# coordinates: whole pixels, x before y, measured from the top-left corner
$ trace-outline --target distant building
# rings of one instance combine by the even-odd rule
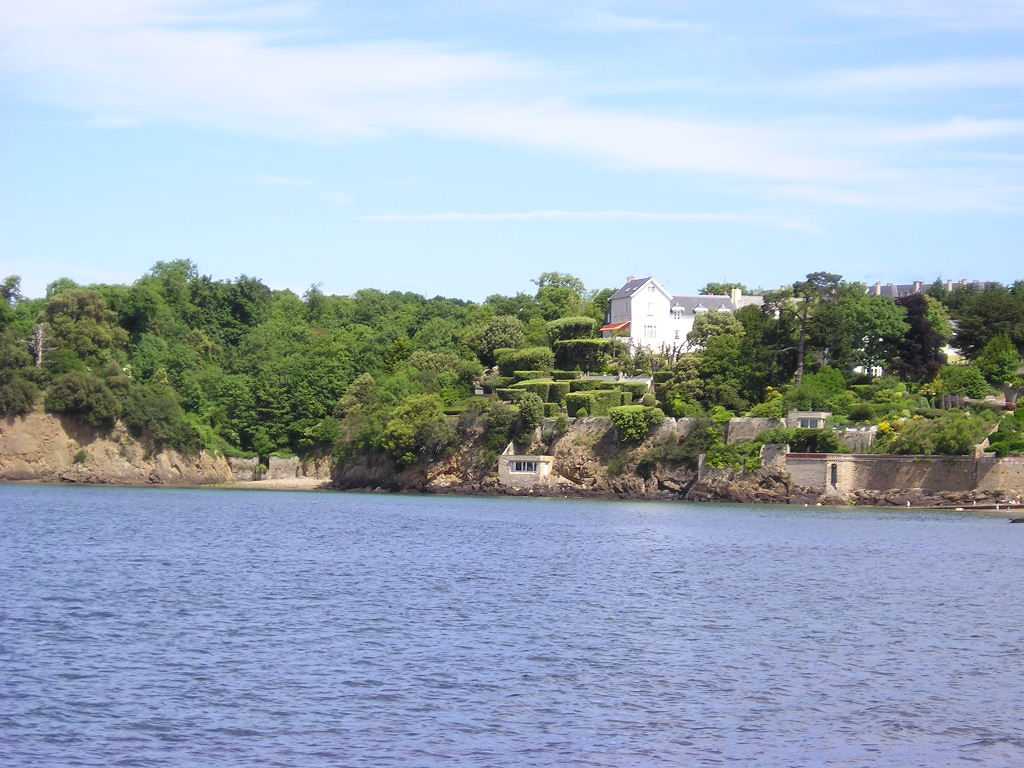
[[[884,284],[877,282],[867,288],[868,295],[886,296],[894,299],[927,292],[932,284],[917,281],[907,284]],[[976,281],[969,281],[963,279],[958,282],[947,280],[944,287],[946,291],[950,293],[958,288],[972,286],[982,289],[995,285],[995,283]]]
[[[629,276],[625,285],[610,297],[608,321],[601,331],[606,338],[619,337],[628,340],[631,350],[646,349],[657,352],[680,352],[689,350],[687,336],[693,328],[696,317],[705,312],[734,312],[745,306],[761,306],[764,297],[743,295],[741,289],[735,289],[728,295],[672,295],[652,277],[637,279]]]

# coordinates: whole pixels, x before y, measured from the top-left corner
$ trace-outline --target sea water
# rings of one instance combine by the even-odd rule
[[[1009,525],[1004,517],[949,513],[519,499],[7,485],[0,487],[0,758],[2,766],[823,766],[1024,766],[1024,526]]]

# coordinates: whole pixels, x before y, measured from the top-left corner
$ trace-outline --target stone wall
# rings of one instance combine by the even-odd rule
[[[262,479],[271,480],[278,480],[311,477],[326,480],[331,479],[331,468],[329,459],[323,458],[317,460],[304,462],[297,457],[282,458],[271,456],[269,460],[268,468]]]
[[[973,457],[852,455],[848,454],[789,454],[786,465],[793,483],[822,490],[829,490],[835,477],[835,490],[841,493],[865,490],[911,489],[937,493],[970,491],[977,486],[976,462]],[[1005,479],[1003,474],[995,473],[992,478]]]
[[[259,479],[259,460],[255,458],[228,458],[228,463],[230,467],[235,481],[251,481]]]
[[[1024,456],[1017,456],[1004,458],[986,457],[977,459],[977,488],[984,490],[996,490],[1015,491],[1019,493],[1024,493]]]
[[[760,433],[776,427],[784,426],[785,422],[781,419],[742,417],[735,417],[729,420],[726,431],[726,442],[731,444],[745,440],[751,440],[757,437]]]

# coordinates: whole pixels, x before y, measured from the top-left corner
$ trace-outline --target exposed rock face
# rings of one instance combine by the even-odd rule
[[[37,411],[20,417],[11,417],[0,420],[0,481],[79,482],[83,483],[197,485],[229,482],[234,476],[226,459],[201,452],[194,456],[184,456],[171,449],[154,452],[130,435],[124,425],[118,424],[107,434],[75,420]]]

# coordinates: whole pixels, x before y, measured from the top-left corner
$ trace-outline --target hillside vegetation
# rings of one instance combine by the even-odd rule
[[[539,276],[530,292],[491,296],[482,302],[365,289],[348,296],[325,295],[316,285],[300,296],[243,274],[234,280],[213,280],[187,260],[159,262],[131,285],[79,285],[63,277],[49,284],[44,298],[24,298],[17,276],[7,277],[0,291],[0,412],[9,417],[39,409],[78,418],[100,431],[123,425],[133,433],[188,454],[203,449],[229,455],[334,455],[343,463],[371,455],[386,458],[399,469],[449,456],[469,429],[480,437],[479,465],[486,470],[509,440],[528,441],[543,420],[585,416],[608,416],[623,442],[639,442],[666,416],[705,418],[713,431],[735,414],[778,418],[791,408],[832,411],[836,424],[879,425],[878,451],[962,453],[994,426],[1004,397],[1011,409],[1021,386],[1021,352],[1024,348],[1024,283],[960,287],[948,294],[939,281],[926,293],[895,300],[866,294],[863,286],[822,272],[766,296],[765,306],[699,316],[686,354],[628,350],[621,340],[598,338],[612,289],[588,291],[576,277],[552,272]],[[1021,453],[1020,433],[1014,420],[1005,423],[994,440],[1002,453]],[[653,388],[640,381],[601,381],[589,374],[653,377]],[[963,352],[965,364],[947,365],[942,349],[948,342]],[[692,453],[691,447],[662,446],[665,455]],[[872,379],[859,371],[882,367],[886,375]],[[729,453],[713,435],[705,448]],[[726,464],[746,461],[742,448],[739,455],[721,458]]]

